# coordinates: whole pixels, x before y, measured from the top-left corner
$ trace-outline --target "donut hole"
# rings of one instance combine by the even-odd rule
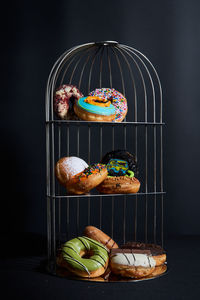
[[[90,250],[88,251],[81,251],[80,253],[80,257],[85,259],[89,259],[90,257],[94,255],[94,251]]]
[[[78,97],[76,97],[72,95],[69,99],[69,110],[70,112],[74,112],[74,107],[73,109],[75,101],[79,100],[76,98]]]

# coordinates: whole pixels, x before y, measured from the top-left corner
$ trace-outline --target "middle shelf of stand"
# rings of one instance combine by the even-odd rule
[[[71,194],[65,195],[47,195],[47,197],[52,198],[58,199],[65,198],[75,198],[98,197],[105,197],[128,196],[137,196],[154,195],[163,195],[167,192],[162,192],[158,191],[160,192],[146,192],[148,193],[143,192],[139,193],[125,194],[104,194],[94,193],[78,195],[69,195]]]

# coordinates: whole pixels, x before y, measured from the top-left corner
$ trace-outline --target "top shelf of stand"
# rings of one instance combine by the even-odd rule
[[[120,125],[118,126],[123,125],[157,125],[161,126],[166,124],[162,122],[129,122],[125,121],[121,122],[98,122],[92,121],[92,122],[87,121],[67,120],[50,120],[45,122],[47,123],[45,124],[49,124],[53,123],[58,124],[63,124],[80,125]]]

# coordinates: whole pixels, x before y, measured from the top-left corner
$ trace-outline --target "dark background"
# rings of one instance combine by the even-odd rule
[[[13,300],[13,295],[21,299],[58,299],[58,295],[66,297],[78,295],[83,299],[92,299],[100,297],[106,299],[134,298],[145,299],[189,299],[199,297],[199,243],[200,225],[199,178],[200,162],[199,158],[200,148],[199,130],[200,92],[199,84],[200,72],[199,50],[200,46],[200,2],[196,0],[171,0],[95,1],[45,1],[9,1],[1,5],[1,103],[1,200],[0,210],[2,251],[11,258],[1,261],[1,284],[5,289],[5,297]],[[168,254],[169,274],[159,279],[137,284],[98,285],[64,280],[33,271],[41,261],[41,257],[35,262],[35,256],[46,255],[46,245],[43,238],[46,234],[45,123],[45,87],[50,70],[56,59],[67,49],[82,43],[101,40],[114,40],[131,46],[141,51],[152,61],[158,72],[162,83],[164,107],[164,154],[165,188],[167,192],[165,200],[165,235]]]
[[[2,185],[1,212],[3,221],[1,227],[2,233],[34,233],[46,236],[45,168],[45,88],[48,75],[55,60],[67,49],[79,44],[92,41],[107,40],[115,40],[133,47],[144,53],[156,67],[163,87],[164,114],[165,129],[164,135],[165,189],[167,193],[165,204],[165,231],[167,235],[196,235],[200,234],[199,172],[200,168],[199,154],[200,150],[199,127],[200,95],[199,83],[200,73],[199,51],[200,45],[200,23],[199,18],[200,6],[199,1],[176,0],[172,1],[126,1],[88,1],[9,1],[2,11],[2,19],[1,74],[2,78],[1,101],[1,153],[3,177],[1,181]]]

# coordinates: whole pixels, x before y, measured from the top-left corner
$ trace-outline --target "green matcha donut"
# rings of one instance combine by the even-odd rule
[[[77,237],[65,243],[62,248],[62,254],[63,258],[67,264],[66,265],[69,270],[79,276],[84,277],[95,277],[99,276],[104,273],[107,266],[108,260],[108,251],[103,245],[96,241],[87,237]],[[81,257],[85,255],[90,258]]]

